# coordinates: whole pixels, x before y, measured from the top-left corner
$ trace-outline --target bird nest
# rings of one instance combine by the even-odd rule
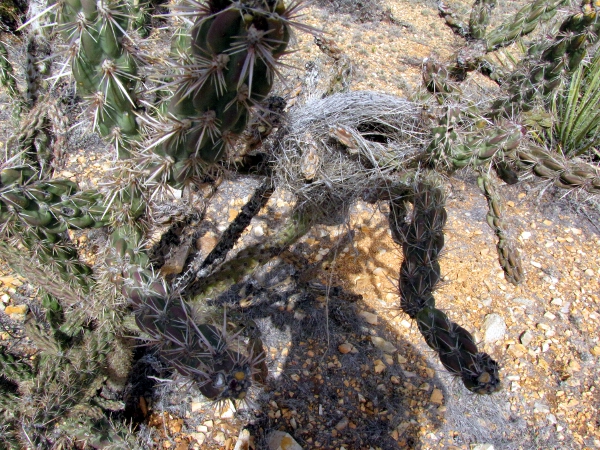
[[[297,206],[312,216],[316,222],[330,224],[343,222],[352,203],[375,186],[385,186],[393,182],[393,175],[401,171],[423,153],[425,137],[421,123],[421,110],[418,105],[405,99],[372,91],[357,91],[311,100],[289,112],[286,125],[281,128],[272,152],[275,168],[275,175],[278,185],[294,193],[297,197]]]

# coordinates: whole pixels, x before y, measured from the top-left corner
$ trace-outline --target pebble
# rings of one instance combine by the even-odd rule
[[[528,239],[531,238],[532,233],[528,231],[524,231],[521,233],[521,237],[524,239]]]
[[[514,297],[513,302],[523,305],[527,307],[530,307],[534,306],[534,301],[526,298],[515,298]]]
[[[23,316],[27,313],[28,309],[28,306],[24,304],[20,304],[22,305],[18,305],[12,306],[13,305],[6,306],[5,311],[4,309],[5,314],[11,316],[13,315],[18,316],[22,315]]]
[[[358,351],[352,344],[348,343],[344,343],[338,346],[338,350],[343,354],[352,353],[358,353]]]
[[[436,388],[432,391],[430,398],[430,402],[433,403],[441,405],[443,402],[444,397],[442,392],[440,389]]]
[[[522,345],[526,346],[526,347],[530,345],[533,339],[533,334],[528,330],[524,332],[521,335],[519,339]]]
[[[600,356],[600,346],[596,346],[590,349],[590,353],[594,356]]]
[[[395,346],[389,342],[377,336],[371,336],[371,340],[374,345],[379,349],[387,353],[394,353],[396,350]]]
[[[191,438],[198,442],[198,444],[202,445],[204,442],[206,438],[206,436],[204,433],[198,432],[194,432],[189,434]]]
[[[374,363],[374,372],[378,374],[383,372],[386,368],[385,364],[380,360],[376,360]]]
[[[488,314],[485,318],[483,325],[484,333],[484,338],[485,342],[489,343],[497,341],[503,338],[506,332],[506,324],[503,318],[499,315],[494,313],[495,314]]]
[[[267,436],[268,450],[302,450],[302,448],[294,439],[290,434],[282,431],[274,431]]]
[[[349,420],[347,417],[343,417],[335,426],[335,428],[336,430],[341,431],[345,429],[348,425],[349,424]]]
[[[472,444],[471,446],[471,450],[494,450],[494,446],[491,444]]]
[[[2,303],[8,303],[10,299],[10,298],[9,294],[6,294],[6,293],[1,296],[0,297],[0,301],[1,299]]]
[[[366,322],[372,325],[377,325],[378,323],[378,316],[375,314],[365,311],[360,311],[358,315],[363,318]]]
[[[535,402],[534,405],[534,413],[549,413],[550,411],[549,407],[548,406],[544,404],[539,402]]]
[[[253,229],[253,233],[255,237],[262,237],[264,234],[264,230],[262,226],[258,225]]]

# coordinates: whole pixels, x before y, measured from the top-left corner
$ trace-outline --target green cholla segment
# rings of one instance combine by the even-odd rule
[[[445,197],[442,189],[437,182],[425,178],[417,182],[413,192],[410,196],[390,199],[390,226],[394,240],[402,245],[404,259],[401,266],[399,280],[402,310],[415,320],[428,345],[437,352],[441,362],[453,375],[460,376],[466,388],[478,394],[490,394],[500,389],[500,384],[497,363],[486,353],[479,352],[470,333],[450,320],[442,311],[436,308],[433,291],[440,278],[439,256],[444,246],[443,228],[448,218],[444,207]],[[413,204],[413,212],[409,222],[406,219],[407,208],[405,203],[409,199]]]
[[[551,19],[556,13],[556,8],[568,2],[565,0],[537,0],[519,10],[516,15],[502,25],[490,32],[485,38],[487,50],[492,51],[499,47],[508,45],[520,37],[529,34],[536,28],[539,23]]]
[[[506,279],[516,286],[523,281],[524,277],[519,254],[512,241],[508,236],[506,232],[506,226],[502,218],[502,212],[501,200],[496,190],[492,180],[487,174],[483,174],[478,177],[478,185],[486,197],[488,204],[487,222],[498,238],[497,249],[500,264],[504,271]]]
[[[496,0],[476,0],[474,4],[471,12],[469,24],[470,34],[474,39],[481,39],[484,37],[486,29],[489,24],[491,11],[496,5]]]
[[[199,13],[191,32],[189,59],[182,67],[183,72],[169,105],[168,114],[179,125],[166,137],[159,137],[163,143],[155,151],[172,162],[168,178],[174,184],[181,185],[195,174],[199,168],[223,159],[244,130],[249,118],[249,109],[263,100],[270,91],[277,72],[277,59],[284,54],[290,38],[290,21],[297,6],[287,8],[282,1],[243,1],[239,2],[211,0]],[[179,50],[181,38],[174,47]]]
[[[89,99],[94,109],[94,127],[104,137],[113,137],[117,146],[118,156],[122,158],[130,156],[130,143],[138,138],[138,126],[136,120],[136,108],[137,63],[123,44],[128,26],[129,20],[127,3],[123,0],[105,0],[98,2],[91,0],[50,0],[48,5],[55,7],[51,10],[63,38],[70,43],[72,74],[76,81],[78,91]]]
[[[511,117],[517,112],[531,110],[534,98],[538,95],[548,96],[562,83],[562,79],[565,74],[573,74],[586,56],[588,46],[598,41],[597,35],[600,31],[600,7],[589,0],[583,0],[580,12],[567,17],[560,26],[559,33],[552,41],[530,49],[530,56],[529,67],[527,71],[517,71],[507,80],[508,96],[493,103],[490,117],[504,116]]]

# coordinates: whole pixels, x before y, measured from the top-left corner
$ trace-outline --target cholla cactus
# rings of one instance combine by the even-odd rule
[[[91,101],[94,117],[94,127],[103,137],[111,137],[116,145],[119,157],[129,157],[131,142],[138,138],[138,127],[135,117],[136,106],[137,63],[124,44],[129,21],[128,6],[124,0],[49,0],[49,8],[57,24],[57,28],[68,44],[67,53],[71,62],[72,74],[76,81],[79,92]]]
[[[282,0],[270,1],[247,1],[237,2],[212,0],[199,7],[193,3],[181,12],[195,18],[190,40],[176,36],[173,49],[184,59],[180,66],[180,72],[168,86],[174,86],[175,93],[170,100],[163,131],[150,146],[159,158],[152,162],[154,173],[162,170],[162,179],[178,187],[184,185],[187,180],[201,178],[208,165],[224,159],[248,124],[251,107],[258,107],[271,90],[275,78],[278,74],[277,59],[285,54],[295,17],[300,7],[299,2],[286,6]],[[183,47],[189,43],[189,47],[184,56]]]
[[[476,393],[483,394],[493,393],[501,388],[498,372],[498,364],[485,353],[479,352],[470,333],[449,319],[444,312],[436,308],[433,291],[441,276],[438,259],[444,246],[444,237],[443,230],[448,216],[444,208],[445,198],[442,188],[431,176],[422,175],[417,180],[413,190],[390,200],[390,226],[393,238],[402,248],[404,258],[400,270],[399,282],[402,310],[417,321],[418,326],[428,345],[437,352],[442,363],[449,372],[461,378],[466,388]],[[413,211],[411,217],[406,219],[406,200],[413,203]]]

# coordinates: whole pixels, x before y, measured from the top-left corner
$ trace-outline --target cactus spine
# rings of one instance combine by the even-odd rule
[[[136,105],[137,63],[124,45],[129,21],[128,8],[124,0],[49,0],[49,4],[61,35],[69,44],[69,55],[71,59],[72,74],[76,81],[78,91],[89,99],[94,111],[94,128],[104,137],[111,137],[116,146],[119,159],[131,157],[130,148],[132,142],[138,139],[139,130],[136,120]]]

